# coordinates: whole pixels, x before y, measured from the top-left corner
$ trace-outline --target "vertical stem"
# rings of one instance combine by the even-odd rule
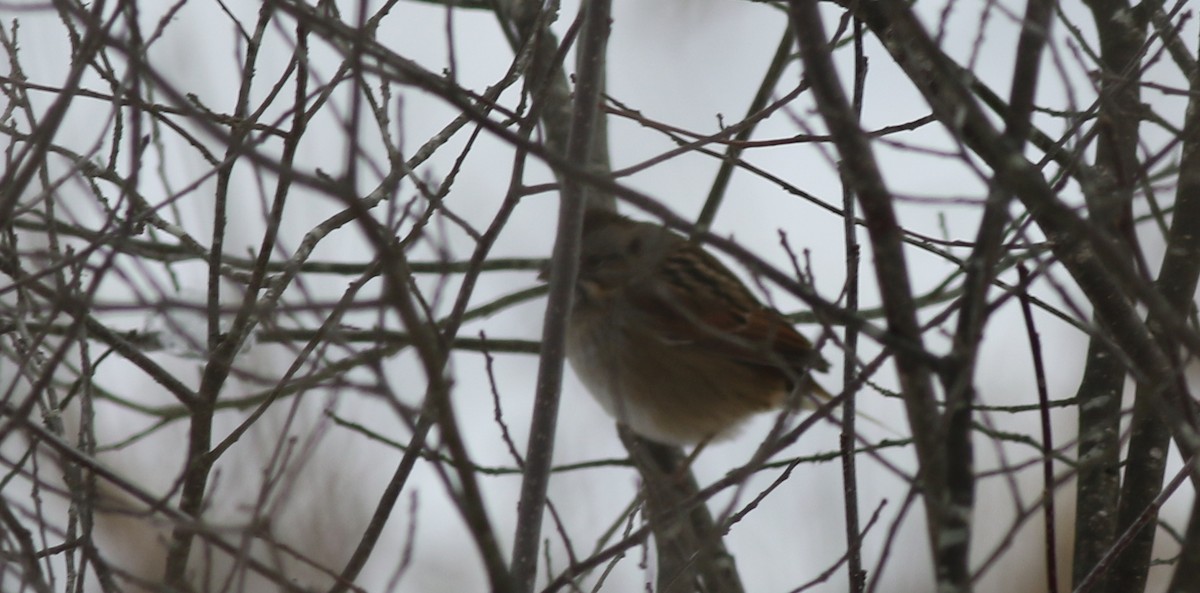
[[[577,273],[580,237],[587,193],[584,183],[573,176],[567,176],[564,181],[555,245],[551,265],[551,280],[543,333],[542,348],[530,436],[526,452],[526,464],[522,483],[511,568],[518,592],[532,591],[535,582],[542,520],[550,472],[564,362],[566,321],[570,312]],[[587,163],[593,144],[592,134],[597,120],[605,51],[609,28],[610,0],[592,0],[583,4],[584,21],[579,50],[581,54],[566,158],[572,163]]]
[[[1194,498],[1189,523],[1184,536],[1184,546],[1176,561],[1176,571],[1167,590],[1173,593],[1200,593],[1200,496]],[[1194,459],[1192,463],[1194,468]]]
[[[1073,580],[1077,585],[1097,564],[1114,542],[1117,532],[1130,524],[1128,515],[1133,507],[1144,508],[1144,495],[1154,499],[1162,482],[1161,465],[1150,458],[1128,470],[1123,495],[1119,476],[1121,400],[1126,372],[1120,365],[1113,364],[1115,354],[1105,340],[1093,338],[1089,344],[1083,377],[1078,388],[1080,441],[1077,455],[1081,461],[1076,495],[1077,513]],[[1137,116],[1120,112],[1134,106],[1129,100],[1137,101],[1137,85],[1119,83],[1142,41],[1130,38],[1131,45],[1122,43],[1121,38],[1129,35],[1124,26],[1133,26],[1133,19],[1124,19],[1124,25],[1109,22],[1119,11],[1127,13],[1129,6],[1122,2],[1090,2],[1100,36],[1103,79],[1100,92],[1108,99],[1101,102],[1098,119],[1102,132],[1098,140],[1095,168],[1101,183],[1099,187],[1087,188],[1089,212],[1098,225],[1117,236],[1121,233],[1120,218],[1129,206],[1134,182],[1133,168],[1136,157]],[[1137,398],[1129,459],[1141,458],[1158,441],[1165,442],[1167,431],[1157,420],[1155,410],[1145,398]],[[1105,579],[1098,582],[1093,590],[1098,593],[1142,590],[1124,588],[1139,580],[1127,569],[1125,586]],[[1136,542],[1124,565],[1141,554]],[[1132,491],[1135,484],[1150,484],[1137,494]],[[1117,502],[1131,494],[1134,498],[1123,502],[1119,511]]]
[[[1045,518],[1045,533],[1047,580],[1049,593],[1058,593],[1058,578],[1056,548],[1056,523],[1054,499],[1053,445],[1051,427],[1048,390],[1040,340],[1034,321],[1028,290],[1030,274],[1024,265],[1019,264],[1018,268],[1021,290],[1018,296],[1029,342],[1035,373],[1042,433],[1043,477],[1043,503]]]
[[[1076,501],[1075,542],[1072,582],[1077,587],[1112,545],[1116,533],[1117,513],[1120,485],[1119,466],[1120,460],[1119,421],[1125,370],[1112,362],[1116,355],[1103,340],[1091,339],[1087,351],[1083,375],[1076,394],[1079,404],[1079,440],[1077,456],[1079,465],[1076,487]],[[1103,587],[1097,587],[1097,593],[1104,591]]]
[[[1182,155],[1179,167],[1179,183],[1175,200],[1175,209],[1167,239],[1167,247],[1156,284],[1166,300],[1181,313],[1186,313],[1194,306],[1193,299],[1200,277],[1200,117],[1200,73],[1193,71],[1189,82],[1191,93],[1182,138]],[[1185,541],[1172,583],[1171,591],[1196,591],[1200,578],[1200,570],[1196,565],[1200,552],[1200,506],[1194,506]],[[1151,548],[1155,531],[1152,527],[1143,530],[1133,549],[1117,562],[1115,578],[1124,583],[1143,583],[1149,567]],[[1147,508],[1146,497],[1161,485],[1162,477],[1139,484],[1128,483],[1134,479],[1145,479],[1144,472],[1163,469],[1156,466],[1139,469],[1129,465],[1126,474],[1126,491],[1130,492],[1128,506],[1122,497],[1120,520],[1122,525],[1128,525],[1138,508]],[[1172,331],[1152,323],[1152,328],[1166,352],[1173,354],[1179,350],[1171,341]],[[1176,356],[1175,362],[1180,393],[1186,394],[1182,365]],[[1164,460],[1167,442],[1162,442],[1160,466]],[[1197,472],[1196,459],[1191,459],[1192,472]],[[1146,399],[1139,388],[1138,401]],[[1134,421],[1141,419],[1135,407]],[[1134,444],[1131,439],[1131,457]]]
[[[858,328],[851,326],[846,328],[844,340],[846,364],[843,369],[843,385],[848,391],[843,408],[842,432],[839,439],[842,463],[845,522],[848,559],[847,563],[848,589],[849,593],[860,593],[865,590],[866,576],[862,564],[860,523],[855,451],[856,439],[856,396],[857,386],[855,365],[859,334]],[[859,275],[861,251],[857,239],[855,196],[843,170],[843,231],[846,254],[846,267],[845,308],[852,314],[857,314],[859,303]],[[855,17],[853,24],[854,35],[855,77],[852,106],[856,116],[861,117],[864,96],[867,65],[863,45],[863,29],[861,21]]]
[[[220,334],[219,301],[220,272],[225,221],[225,209],[235,158],[243,149],[243,142],[251,128],[243,120],[247,113],[259,48],[273,11],[267,3],[260,8],[254,35],[248,44],[237,105],[235,111],[240,123],[231,131],[225,160],[218,172],[214,205],[214,227],[209,270],[208,318],[209,328],[208,344],[209,359],[202,373],[198,396],[191,410],[188,445],[184,466],[179,511],[193,520],[200,518],[209,477],[215,458],[210,454],[213,415],[219,395],[232,367],[233,361],[244,337],[233,327],[225,337]],[[192,526],[176,525],[173,529],[165,563],[164,582],[170,588],[188,590],[187,567],[194,535]],[[257,288],[251,288],[246,295],[247,302],[253,298]],[[245,322],[250,308],[244,307],[240,319]],[[261,280],[266,267],[259,267],[257,277]]]
[[[939,435],[939,414],[934,396],[930,370],[926,362],[916,351],[924,351],[902,243],[902,235],[889,193],[877,166],[871,146],[857,122],[832,63],[817,0],[793,0],[789,3],[793,29],[799,42],[806,75],[816,98],[818,108],[840,153],[847,178],[853,181],[875,256],[875,270],[890,333],[914,345],[917,350],[899,349],[895,352],[896,367],[920,466],[920,481],[940,591],[966,591],[971,588],[967,553],[970,509],[957,507],[950,499],[946,486],[946,450]]]
[[[960,310],[953,339],[952,353],[947,357],[947,370],[943,378],[946,395],[946,414],[943,420],[944,446],[948,452],[946,463],[948,498],[958,514],[950,521],[959,523],[961,514],[969,514],[974,507],[975,479],[973,468],[972,406],[977,397],[974,381],[979,347],[988,318],[987,292],[996,276],[996,266],[1001,254],[1004,233],[1009,221],[1009,206],[1013,195],[994,184],[989,191],[977,232],[975,246],[966,262]],[[1042,53],[1053,13],[1053,4],[1048,0],[1030,0],[1027,4],[1021,35],[1016,49],[1015,64],[1009,104],[1010,108],[1002,141],[1018,152],[1024,144],[1029,129]],[[955,565],[967,562],[970,541],[968,531],[959,535],[964,539],[956,558],[946,558]]]

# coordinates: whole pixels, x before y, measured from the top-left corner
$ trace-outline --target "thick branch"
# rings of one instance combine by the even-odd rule
[[[1167,247],[1156,284],[1166,299],[1182,313],[1189,311],[1195,306],[1193,300],[1200,278],[1200,118],[1196,117],[1200,110],[1200,73],[1192,71],[1190,85],[1192,93],[1187,110],[1188,115],[1183,132],[1182,156],[1179,167],[1180,179],[1175,201],[1175,209],[1167,239]],[[1171,591],[1196,591],[1200,578],[1197,565],[1200,557],[1200,506],[1194,505],[1186,539],[1178,563]],[[1124,526],[1134,511],[1148,506],[1144,497],[1150,489],[1148,484],[1142,486],[1143,492],[1129,494],[1129,507],[1123,495],[1120,519]],[[1130,569],[1149,568],[1150,550],[1146,549],[1143,557],[1130,561]],[[1177,360],[1181,393],[1190,404],[1192,399],[1185,391],[1182,362]],[[1156,326],[1151,326],[1167,348],[1170,344],[1167,340],[1169,333]],[[1155,530],[1151,527],[1142,533],[1152,547]],[[1162,477],[1153,482],[1155,492],[1161,489]],[[1135,475],[1131,464],[1126,475],[1128,481]],[[1191,460],[1193,474],[1198,473],[1194,455]],[[1117,570],[1124,570],[1125,562],[1118,561]],[[1139,392],[1137,395],[1140,401],[1145,395]],[[1143,578],[1145,569],[1140,569]]]
[[[511,570],[519,591],[532,591],[536,577],[541,530],[552,457],[564,363],[566,322],[570,312],[578,268],[580,241],[587,191],[583,180],[568,175],[564,181],[555,245],[551,263],[551,282],[543,330],[541,358],[520,499]],[[598,118],[611,5],[608,0],[594,0],[583,5],[584,21],[579,51],[581,56],[566,156],[570,162],[587,163],[593,144],[592,134]]]

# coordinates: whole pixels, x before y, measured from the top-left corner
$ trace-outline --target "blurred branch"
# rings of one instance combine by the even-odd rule
[[[941,424],[942,445],[948,452],[946,460],[946,486],[957,515],[969,514],[975,503],[974,451],[971,436],[973,404],[977,398],[975,383],[979,347],[990,310],[987,301],[987,292],[996,274],[1013,194],[993,184],[988,191],[988,196],[978,228],[975,245],[964,267],[963,293],[951,351],[942,380],[945,393],[945,412]],[[1020,151],[1030,128],[1042,51],[1048,39],[1053,3],[1041,0],[1030,0],[1026,5],[1026,11],[1017,47],[1004,140]],[[969,591],[970,583],[963,576],[963,567],[967,566],[971,541],[969,526],[952,519],[948,532],[963,541],[947,550],[938,542],[936,554],[946,553],[939,575],[946,569],[955,588]],[[1022,299],[1023,308],[1028,309],[1028,299]]]
[[[511,569],[518,592],[531,592],[535,584],[542,523],[552,460],[564,363],[566,327],[575,288],[583,223],[589,194],[595,191],[580,179],[568,175],[563,182],[555,244],[550,265],[550,288],[545,316],[534,406],[527,449],[513,547]],[[591,164],[595,130],[604,125],[599,112],[610,23],[611,3],[607,0],[592,0],[581,6],[580,57],[573,102],[571,123],[564,154],[569,162]]]
[[[544,287],[537,287],[509,295],[471,310],[467,309],[473,295],[476,283],[487,265],[490,252],[518,202],[520,182],[524,174],[526,154],[519,151],[515,156],[509,190],[500,208],[486,231],[478,237],[476,247],[465,269],[459,294],[449,315],[439,322],[444,340],[449,343],[451,349],[467,349],[472,347],[485,353],[496,351],[516,351],[510,341],[493,341],[481,337],[478,341],[457,336],[463,322],[543,293]],[[433,411],[431,398],[427,398],[425,406],[417,420],[408,446],[399,446],[404,453],[370,520],[355,550],[341,571],[341,581],[332,588],[330,593],[339,593],[345,589],[341,584],[354,581],[372,554],[402,490],[409,479],[418,457],[424,450],[424,444],[432,425]],[[525,343],[524,351],[531,354],[539,351],[539,343]],[[526,135],[532,131],[532,125],[524,125],[522,130]],[[470,462],[466,459],[449,459],[450,463]],[[460,471],[480,471],[477,465],[473,468],[460,468]]]
[[[723,200],[736,165],[744,149],[741,143],[749,140],[753,134],[757,120],[750,119],[766,107],[776,86],[780,81],[794,44],[789,26],[784,30],[775,54],[770,63],[757,92],[747,109],[746,120],[753,122],[740,129],[727,146],[711,188],[696,221],[698,229],[708,231]]]
[[[1197,593],[1200,589],[1200,542],[1200,501],[1200,497],[1195,497],[1190,511],[1191,515],[1183,541],[1183,548],[1176,562],[1176,570],[1168,587],[1168,591],[1183,593]],[[1194,468],[1195,459],[1189,464]]]
[[[681,500],[674,500],[664,508],[664,514],[649,515],[647,524],[633,531],[620,540],[567,568],[543,589],[542,593],[552,593],[569,585],[580,575],[624,553],[641,542],[661,525],[669,525],[692,513],[715,495],[728,489],[742,487],[750,476],[764,468],[772,457],[791,445],[816,424],[827,419],[835,407],[840,406],[846,397],[842,394],[834,397],[800,420],[799,424],[790,430],[764,441],[748,461],[728,472],[721,478]],[[675,482],[659,492],[667,496],[677,496],[669,494],[669,490],[677,490],[680,494],[689,489],[686,481],[679,481],[680,474],[674,474]],[[710,571],[722,571],[733,570],[729,562],[717,562],[698,569]],[[692,530],[705,524],[702,517],[689,519]],[[728,525],[723,521],[719,521],[717,533],[723,534]],[[725,582],[714,574],[713,579],[705,582],[712,583]],[[837,453],[830,453],[831,458],[836,458]],[[793,464],[798,461],[794,459],[787,463]],[[678,562],[675,566],[685,566]]]
[[[1077,496],[1076,550],[1073,581],[1077,584],[1094,568],[1112,544],[1125,518],[1126,497],[1148,485],[1151,501],[1160,487],[1165,459],[1152,459],[1147,456],[1150,441],[1165,447],[1168,428],[1157,420],[1155,408],[1147,401],[1153,394],[1140,394],[1134,413],[1134,427],[1127,459],[1134,463],[1126,469],[1125,494],[1120,494],[1119,473],[1121,402],[1126,372],[1112,362],[1114,350],[1094,337],[1089,343],[1087,359],[1076,397],[1081,400],[1079,419],[1079,457],[1095,461],[1081,467]],[[1139,176],[1137,150],[1140,100],[1138,55],[1145,38],[1145,23],[1134,17],[1115,22],[1118,13],[1132,16],[1125,2],[1088,2],[1100,39],[1101,97],[1097,117],[1098,137],[1094,168],[1097,176],[1086,195],[1091,220],[1109,234],[1124,241],[1132,264],[1137,245],[1131,221],[1133,190]],[[1120,583],[1106,579],[1098,593],[1144,590],[1133,582]],[[1145,556],[1141,571],[1144,580],[1149,558],[1149,545],[1140,536],[1133,541],[1133,557]],[[1110,299],[1122,298],[1114,287]],[[1117,565],[1132,557],[1127,554]],[[1145,504],[1138,504],[1136,514]]]
[[[211,258],[208,250],[196,243],[170,244],[159,239],[151,240],[128,238],[123,241],[122,252],[152,261],[175,263],[194,261],[207,261]],[[276,273],[292,270],[298,273],[341,275],[358,275],[369,267],[371,263],[328,261],[316,261],[308,259],[295,263],[291,261],[271,261],[266,264],[266,271]],[[39,220],[22,218],[12,221],[13,227],[22,230],[38,232],[55,232],[67,237],[79,238],[90,243],[101,243],[112,238],[107,234],[58,220],[49,223]],[[547,260],[543,258],[494,258],[483,262],[481,271],[536,271],[542,268]],[[224,254],[221,264],[222,274],[239,282],[249,282],[249,272],[257,263],[254,259],[234,254]],[[429,274],[465,273],[471,269],[471,261],[413,261],[412,266],[414,273]]]
[[[32,533],[24,527],[4,499],[0,498],[0,521],[11,538],[15,539],[20,552],[17,558],[7,560],[20,565],[20,581],[29,584],[36,593],[51,593],[52,589],[45,579],[40,567],[37,548],[33,541]]]
[[[830,59],[820,13],[816,0],[791,0],[791,22],[800,45],[806,78],[810,82],[818,107],[842,158],[842,162],[865,218],[875,260],[875,271],[888,323],[888,331],[919,350],[924,350],[908,275],[901,234],[889,193],[876,164],[870,144],[863,134]],[[909,348],[894,352],[898,376],[918,459],[929,532],[939,586],[946,591],[970,590],[970,574],[967,554],[969,538],[970,497],[950,498],[954,494],[948,490],[947,453],[940,428],[929,364]]]
[[[1119,246],[1108,235],[1082,219],[1056,197],[1054,191],[1024,157],[1013,158],[1011,146],[1004,142],[981,112],[956,74],[958,67],[934,45],[914,15],[896,4],[855,6],[859,15],[882,37],[898,35],[910,42],[888,46],[894,57],[931,102],[939,118],[994,169],[1001,185],[1018,196],[1050,239],[1054,251],[1086,293],[1099,305],[1107,323],[1146,345],[1150,340],[1141,323],[1124,303],[1110,303],[1100,296],[1114,284],[1143,302],[1164,326],[1174,328],[1175,335],[1190,349],[1200,349],[1200,336],[1178,323],[1178,317],[1126,261]],[[1138,355],[1143,372],[1163,361],[1156,347]],[[1091,250],[1085,255],[1079,255],[1082,246]],[[885,15],[880,6],[889,8]]]
[[[216,196],[213,203],[214,215],[212,257],[209,261],[208,288],[208,337],[206,349],[211,353],[201,373],[202,377],[190,418],[188,441],[183,467],[178,508],[182,514],[199,521],[204,507],[210,473],[217,459],[211,452],[214,408],[232,368],[234,359],[256,319],[249,315],[265,271],[260,268],[251,274],[258,282],[253,282],[246,292],[243,307],[229,332],[222,335],[218,308],[220,301],[220,265],[226,218],[226,207],[234,155],[240,153],[250,131],[243,126],[233,125],[226,149],[226,165],[218,169]],[[261,112],[250,118],[249,107],[259,52],[272,13],[264,5],[259,13],[240,73],[240,84],[235,115],[240,120],[257,119]],[[189,528],[179,524],[173,528],[167,550],[163,580],[167,587],[183,590],[190,590],[188,568],[194,535]],[[292,132],[285,143],[284,160],[289,163],[294,154],[303,129],[305,78],[297,82],[296,100],[298,104]],[[280,179],[278,188],[285,194],[290,183]],[[87,23],[88,29],[99,28],[99,20]],[[267,242],[266,253],[270,252],[273,242]]]
[[[1172,334],[1172,338],[1192,352],[1200,350],[1200,338],[1128,262],[1123,250],[1111,237],[1077,215],[1072,208],[1062,202],[1035,167],[1004,142],[975,104],[966,88],[953,75],[955,69],[928,37],[911,11],[888,2],[886,18],[875,4],[856,5],[866,22],[880,35],[906,39],[906,43],[887,46],[933,106],[940,120],[994,170],[999,185],[1017,196],[1049,239],[1054,253],[1095,307],[1106,328],[1116,336],[1137,377],[1158,389],[1171,388],[1171,365],[1128,300],[1107,298],[1112,294],[1126,294],[1141,301],[1147,308],[1152,319]],[[1192,450],[1200,443],[1200,439],[1180,414],[1169,415],[1173,432],[1182,447]],[[1161,398],[1154,398],[1162,414],[1171,406]]]
[[[1044,358],[1041,341],[1028,299],[1023,292],[1019,297],[1034,366],[1038,396],[1040,407],[1043,484],[1042,498],[1044,513],[1045,546],[1047,579],[1047,592],[1058,593],[1057,522],[1055,502],[1054,451]],[[1028,271],[1022,266],[1017,269],[1022,277],[1022,284],[1027,284]]]
[[[847,547],[847,569],[848,593],[861,593],[865,591],[867,574],[863,567],[862,542],[865,532],[861,527],[857,458],[855,452],[858,389],[856,379],[856,366],[851,363],[843,366],[842,384],[847,392],[842,411],[842,429],[839,440],[842,456],[843,501]],[[843,169],[840,173],[842,187],[843,235],[846,257],[845,305],[848,311],[855,312],[859,310],[861,250],[855,227],[856,199],[853,182],[846,178]],[[851,104],[857,124],[861,127],[868,65],[864,50],[864,29],[860,19],[854,18],[851,23],[854,54],[854,80]],[[853,361],[859,358],[859,332],[849,327],[844,336],[845,361]],[[872,519],[872,524],[882,508],[883,501]]]
[[[536,0],[494,0],[494,10],[514,50],[530,52],[531,58],[526,74],[526,92],[533,100],[529,116],[540,120],[544,137],[542,144],[548,153],[557,156],[567,156],[570,131],[573,124],[572,90],[563,65],[585,19],[584,11],[580,11],[559,42],[549,25],[558,17],[559,3],[546,3]],[[606,119],[598,115],[589,139],[590,145],[586,161],[577,162],[595,171],[611,172]],[[586,199],[589,207],[615,209],[615,203],[611,196],[589,191]],[[601,70],[597,74],[600,96],[605,92],[606,63],[595,65]],[[593,59],[580,48],[576,53],[576,70],[581,73],[584,60]],[[553,172],[560,186],[566,184],[566,174],[556,168]]]
[[[1133,523],[1123,531],[1093,568],[1076,584],[1073,593],[1093,593],[1096,586],[1103,586],[1107,581],[1107,574],[1116,560],[1122,555],[1137,536],[1137,534],[1153,524],[1153,519],[1166,501],[1174,494],[1180,485],[1194,473],[1195,458],[1188,458],[1183,467],[1150,504],[1146,506]],[[1194,570],[1194,566],[1185,568],[1180,566],[1175,576]]]
[[[104,2],[97,2],[90,8],[91,12],[84,12],[82,6],[78,9],[84,16],[85,22],[96,26],[86,26],[86,34],[74,49],[69,72],[61,87],[65,92],[59,93],[44,113],[23,149],[13,155],[6,155],[6,171],[0,178],[0,220],[10,220],[20,198],[33,177],[43,166],[44,156],[57,132],[68,108],[74,100],[74,93],[79,87],[85,72],[97,53],[102,50],[107,30],[100,25],[105,7]],[[111,19],[108,26],[114,26],[120,19]]]
[[[728,527],[716,523],[706,504],[702,502],[684,512],[678,510],[683,502],[693,498],[699,491],[699,486],[680,448],[656,443],[637,436],[624,427],[619,427],[620,437],[642,479],[642,494],[654,537],[657,556],[657,585],[655,589],[658,593],[691,593],[698,591],[717,593],[740,593],[744,591],[733,557],[726,548],[722,539]]]
[[[194,519],[164,503],[160,497],[145,490],[138,484],[122,476],[98,461],[80,452],[77,448],[28,418],[17,418],[23,429],[29,432],[39,446],[45,447],[62,456],[64,460],[86,470],[95,476],[111,484],[146,506],[147,510],[154,515],[160,515],[177,527],[189,529],[193,534],[202,536],[208,544],[238,559],[253,571],[264,576],[281,589],[295,593],[307,593],[305,589],[282,574],[274,567],[245,555],[239,546],[226,542],[221,530]],[[0,403],[0,413],[11,416],[11,408]]]
[[[1118,529],[1129,529],[1145,512],[1150,512],[1149,525],[1138,532],[1124,555],[1118,557],[1113,567],[1111,591],[1140,590],[1144,587],[1151,564],[1157,514],[1152,505],[1162,488],[1167,459],[1164,453],[1170,445],[1168,421],[1153,403],[1155,396],[1151,385],[1139,382],[1135,397],[1125,477],[1120,499]],[[1195,295],[1200,275],[1200,121],[1190,116],[1184,123],[1179,184],[1175,197],[1175,210],[1167,236],[1167,243],[1155,285],[1169,304],[1183,317],[1192,313],[1195,307]],[[1162,349],[1172,358],[1175,404],[1193,428],[1197,425],[1197,408],[1186,377],[1186,362],[1180,359],[1177,343],[1169,329],[1152,319],[1148,323]],[[1200,74],[1193,70],[1189,81],[1192,94],[1187,107],[1188,113],[1200,113]],[[1176,569],[1174,583],[1192,583],[1193,590],[1198,579],[1183,576],[1196,571],[1185,562],[1180,562]],[[1196,556],[1200,541],[1193,537],[1185,541],[1182,559]],[[1194,509],[1189,530],[1194,533],[1198,514]],[[1194,482],[1200,474],[1200,468],[1192,464]],[[1189,448],[1176,441],[1182,452]],[[1137,138],[1127,140],[1136,145]]]

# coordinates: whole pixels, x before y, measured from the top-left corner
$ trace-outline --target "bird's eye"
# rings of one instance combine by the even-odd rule
[[[629,255],[638,255],[642,252],[643,244],[641,237],[635,237],[630,240],[627,246],[626,251]]]

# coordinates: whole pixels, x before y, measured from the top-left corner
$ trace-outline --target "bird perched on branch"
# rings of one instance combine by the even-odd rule
[[[750,415],[783,405],[797,386],[800,403],[814,395],[826,399],[829,395],[808,377],[809,371],[826,371],[827,363],[781,313],[761,303],[729,269],[695,243],[658,225],[632,220],[607,210],[590,209],[585,216],[575,301],[567,326],[567,358],[584,384],[610,414],[638,434],[655,441],[681,446],[727,435]]]

